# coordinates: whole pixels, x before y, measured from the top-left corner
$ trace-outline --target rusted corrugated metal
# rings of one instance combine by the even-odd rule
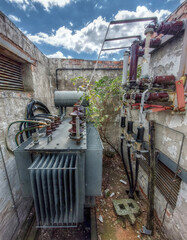
[[[11,90],[22,91],[24,90],[22,76],[22,67],[21,63],[15,61],[0,54],[0,89],[5,90]]]
[[[156,162],[155,177],[155,184],[161,193],[169,203],[173,209],[175,208],[179,191],[180,189],[181,179],[177,176],[174,180],[174,177],[175,173],[173,172],[166,166],[160,161],[159,160]],[[147,174],[148,172],[148,161],[146,160],[140,160],[140,165]]]

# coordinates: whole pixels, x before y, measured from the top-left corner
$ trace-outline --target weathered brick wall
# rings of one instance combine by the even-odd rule
[[[79,68],[79,70],[66,70],[58,71],[59,89],[60,90],[69,90],[76,89],[76,86],[73,86],[71,79],[77,77],[83,77],[89,79],[90,79],[93,69],[95,65],[96,61],[85,60],[79,59],[49,59],[50,79],[50,83],[51,85],[55,90],[56,86],[55,80],[56,78],[56,69],[59,68],[70,68],[75,69]],[[107,69],[105,70],[97,70],[94,75],[93,81],[98,80],[104,76],[116,77],[122,74],[122,65],[122,61],[118,61],[114,62],[110,61],[99,61],[98,64],[98,68],[103,69]],[[91,70],[83,70],[84,68],[87,69],[89,68]],[[121,70],[116,70],[120,68]]]

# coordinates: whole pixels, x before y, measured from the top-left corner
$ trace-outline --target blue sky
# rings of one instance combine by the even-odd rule
[[[87,59],[96,59],[102,43],[108,24],[112,20],[117,20],[129,18],[140,17],[157,16],[160,22],[162,20],[179,6],[184,0],[0,0],[0,10],[10,18],[15,24],[19,28],[25,33],[44,54],[50,57],[72,58]],[[120,28],[116,27],[109,33],[109,37],[114,37],[121,36],[142,34],[145,23],[143,24],[138,24],[122,26]],[[100,57],[104,60],[114,60],[122,58],[123,54],[123,50],[116,52],[108,52]],[[119,41],[105,46],[107,47],[128,46],[130,43],[129,39],[124,41]]]

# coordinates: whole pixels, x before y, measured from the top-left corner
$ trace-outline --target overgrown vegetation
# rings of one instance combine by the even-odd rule
[[[112,122],[115,122],[115,117],[119,114],[122,103],[122,98],[124,91],[121,84],[122,80],[122,75],[115,78],[111,78],[106,76],[90,84],[89,85],[85,93],[84,98],[89,101],[89,105],[87,109],[87,114],[89,121],[93,121],[98,130],[101,138],[103,142],[108,144],[117,154],[119,154],[118,149],[115,143],[111,142],[111,141],[108,137],[108,131],[110,131],[109,127]],[[82,88],[86,88],[87,84],[90,83],[88,79],[81,77],[76,78],[72,79],[73,84],[77,86],[78,90],[82,90]],[[139,77],[141,72],[141,66],[138,67],[138,72],[137,76]]]
[[[107,136],[107,132],[109,124],[115,120],[113,119],[119,112],[122,102],[122,96],[123,90],[121,86],[121,76],[113,79],[106,76],[91,84],[90,84],[84,96],[85,100],[89,101],[89,105],[87,109],[87,116],[90,122],[94,122],[94,124],[97,128],[99,132],[101,138],[103,142],[108,144],[115,152],[119,154],[118,150],[114,143],[111,142]],[[74,85],[81,81],[82,85],[77,89],[85,88],[88,83],[88,79],[83,78],[81,77],[76,78],[72,79]]]

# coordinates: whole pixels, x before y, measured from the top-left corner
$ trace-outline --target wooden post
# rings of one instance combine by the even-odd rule
[[[150,121],[149,124],[149,165],[148,184],[148,204],[147,221],[147,225],[146,227],[147,229],[152,231],[152,235],[153,234],[154,228],[154,197],[155,179],[155,130],[154,121]]]

